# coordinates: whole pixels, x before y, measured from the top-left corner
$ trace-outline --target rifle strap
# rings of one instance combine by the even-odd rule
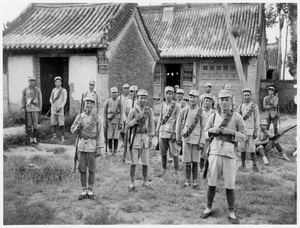
[[[202,110],[199,106],[198,109],[195,119],[194,120],[194,121],[189,128],[182,136],[185,138],[187,138],[195,128],[199,121],[200,120],[201,122],[201,118]]]
[[[56,97],[54,99],[54,91],[55,91],[53,88],[52,93],[52,97],[51,95],[53,103],[59,99],[62,93],[62,87],[61,87],[58,92]]]
[[[244,117],[242,114],[242,106],[243,104],[239,106],[239,113],[242,115],[244,120],[246,121],[252,114],[255,110],[256,105],[253,103],[252,103],[248,111],[245,115]]]
[[[160,125],[164,125],[169,119],[175,107],[175,102],[173,101],[169,110],[166,116],[162,119],[161,119],[160,124]],[[164,104],[162,105],[161,114],[161,118],[163,117],[163,108]]]

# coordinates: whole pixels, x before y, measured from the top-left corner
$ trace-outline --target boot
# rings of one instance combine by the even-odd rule
[[[30,143],[34,143],[34,140],[31,136],[30,139]]]
[[[33,139],[33,143],[37,144],[37,140],[35,136]]]
[[[50,139],[52,140],[56,140],[57,139],[57,135],[54,133],[52,138]]]
[[[255,165],[257,164],[253,165],[253,171],[255,172],[259,172],[257,165]]]
[[[65,137],[63,136],[61,136],[61,140],[63,144],[65,141]]]
[[[291,161],[284,152],[283,154],[282,152],[282,159],[286,160],[287,161]]]
[[[269,165],[269,163],[266,157],[267,156],[263,156],[263,161],[265,165]]]

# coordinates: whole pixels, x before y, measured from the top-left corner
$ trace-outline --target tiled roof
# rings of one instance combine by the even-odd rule
[[[222,5],[218,4],[207,7],[207,3],[204,7],[199,7],[199,3],[197,7],[187,8],[183,9],[174,7],[173,13],[164,15],[163,6],[159,7],[141,7],[141,12],[146,26],[150,33],[151,38],[161,51],[160,56],[163,57],[224,57],[233,56],[229,39],[227,33],[223,8]],[[237,30],[240,35],[236,37],[237,43],[241,56],[256,56],[258,51],[257,32],[259,28],[259,4],[230,4],[229,9],[233,26]]]
[[[115,4],[117,3],[95,4],[45,4],[32,4],[16,19],[9,24],[7,29],[3,32],[3,49],[18,49],[59,48],[67,49],[70,48],[97,48],[105,46],[107,41],[113,40],[125,26],[137,5],[135,4]]]
[[[274,44],[268,44],[267,47],[267,52],[268,68],[271,69],[277,69],[278,50],[278,44],[276,43]]]

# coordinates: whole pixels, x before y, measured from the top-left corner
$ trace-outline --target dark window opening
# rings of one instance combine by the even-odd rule
[[[178,85],[180,88],[180,80],[181,64],[167,64],[165,65],[166,69],[166,86],[170,86],[175,87],[173,86]]]
[[[273,74],[274,70],[270,70],[270,68],[267,72],[267,74],[266,79],[270,79],[271,80],[273,78]]]

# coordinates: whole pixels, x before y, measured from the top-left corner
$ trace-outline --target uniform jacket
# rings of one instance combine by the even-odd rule
[[[101,104],[99,103],[101,102],[100,99],[100,94],[96,91],[95,90],[91,92],[89,91],[87,91],[84,95],[84,97],[93,97],[95,100],[95,104],[94,111],[98,114],[100,114],[100,108]]]
[[[271,135],[269,131],[267,129],[264,133],[261,129],[259,129],[257,138],[253,141],[255,141],[255,144],[256,146],[260,145],[261,142],[266,140],[267,139],[271,137]]]
[[[263,102],[263,108],[265,109],[265,113],[266,117],[269,117],[270,114],[271,118],[274,118],[276,115],[277,117],[277,111],[278,101],[279,101],[278,97],[273,95],[271,98],[268,94],[268,96],[264,97]]]
[[[92,113],[88,115],[87,113],[80,113],[76,118],[74,122],[71,127],[71,132],[73,133],[77,130],[80,123],[82,124],[83,128],[81,134],[82,132],[82,136],[79,140],[78,143],[78,147],[79,151],[90,152],[96,152],[96,148],[98,147],[103,148],[104,146],[104,138],[103,125],[101,116],[96,113]],[[91,121],[95,121],[95,125],[92,129],[88,129],[88,127],[91,122]]]
[[[107,120],[109,122],[107,123],[121,124],[123,120],[123,116],[122,111],[123,113],[122,106],[122,105],[120,101],[120,97],[119,97],[115,100],[114,100],[111,98],[107,99],[104,104],[103,119],[103,120],[105,124]],[[117,109],[117,113],[115,116],[112,120],[108,120],[107,118],[110,118]],[[106,115],[107,112],[107,117]]]
[[[258,131],[259,127],[259,120],[260,122],[259,111],[258,107],[255,103],[255,108],[251,115],[248,119],[243,122],[245,122],[245,126],[247,133],[247,135],[252,136],[254,131]],[[244,103],[239,106],[237,112],[243,117],[247,114],[253,102],[248,103],[250,104]]]
[[[157,132],[159,129],[159,137],[164,138],[171,138],[176,129],[176,123],[180,109],[180,105],[175,102],[175,106],[168,120],[165,124],[161,125],[160,124],[161,119],[164,119],[167,115],[169,111],[171,108],[171,106],[174,101],[173,100],[170,104],[164,103],[162,105],[159,118],[158,117]]]
[[[67,99],[67,93],[66,89],[62,88],[63,87],[57,88],[56,87],[52,90],[50,98],[51,108],[51,114],[65,115],[64,114],[64,107],[66,103]],[[59,90],[61,90],[61,94],[59,98],[53,104],[54,99],[56,98],[59,93]],[[60,107],[61,109],[58,113],[57,111]]]
[[[127,100],[126,100],[124,104],[124,111],[123,109],[125,116],[125,120],[124,118],[125,122],[128,117],[130,110],[132,107],[132,100],[131,98]],[[135,99],[134,105],[135,107],[137,103],[137,99]]]
[[[182,137],[182,133],[183,134],[188,131],[188,130],[193,123],[198,112],[199,107],[197,105],[197,107],[193,109],[189,106],[186,107],[180,110],[177,121],[176,126],[176,140],[179,141],[183,141],[187,143],[198,145],[201,143],[205,144],[203,132],[204,128],[204,124],[202,114],[200,119],[198,120],[197,124],[194,129],[187,138]]]
[[[22,107],[25,107],[26,105],[26,110],[27,112],[31,112],[35,111],[37,112],[41,111],[42,107],[42,96],[41,91],[40,89],[36,87],[32,88],[28,86],[22,92],[22,100],[21,98]]]
[[[245,129],[245,125],[241,115],[234,111],[232,117],[227,126],[227,128],[229,128],[235,131],[235,135],[233,137],[233,141],[236,142],[241,142],[246,140],[247,138],[246,130]],[[236,158],[234,146],[234,144],[227,142],[222,142],[222,140],[218,140],[215,136],[210,145],[210,154],[216,155],[225,156],[232,158]],[[205,133],[205,138],[208,138],[208,130],[212,128],[218,128],[221,124],[223,120],[222,114],[221,116],[218,111],[217,113],[215,114],[210,115],[208,121],[206,125],[204,135]],[[216,114],[214,123],[213,122],[214,115]]]

